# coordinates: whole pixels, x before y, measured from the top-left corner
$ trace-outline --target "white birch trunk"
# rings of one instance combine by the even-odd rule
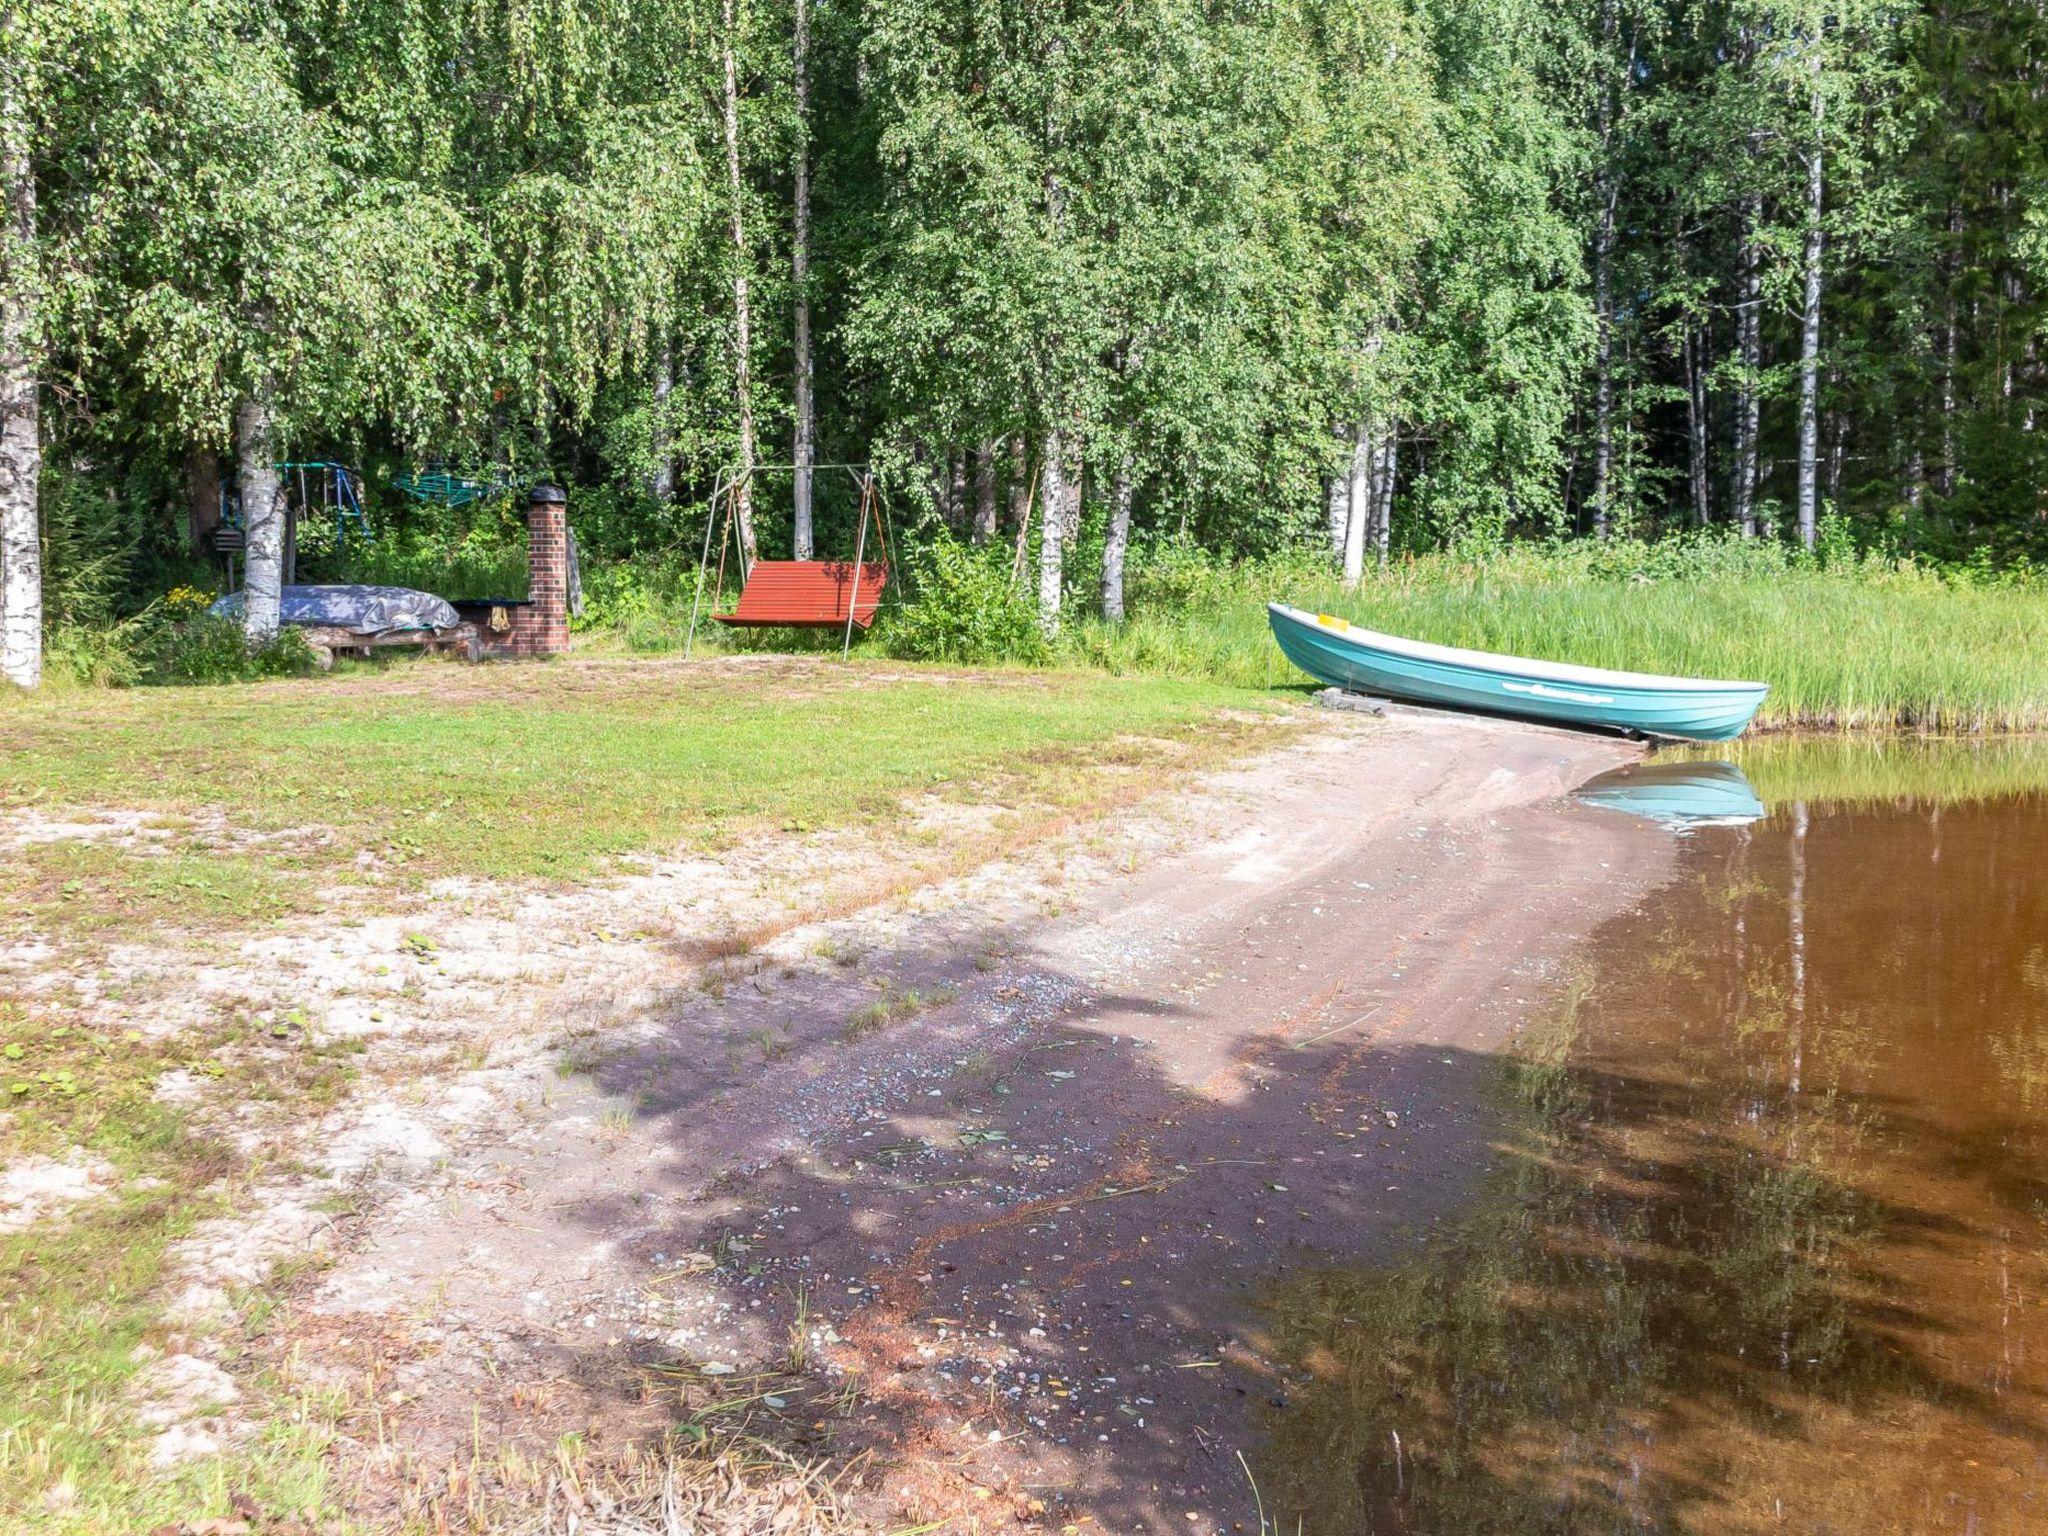
[[[1113,623],[1121,623],[1125,616],[1124,599],[1124,576],[1133,498],[1133,476],[1130,456],[1126,454],[1119,462],[1112,484],[1110,517],[1105,539],[1102,580],[1102,606],[1105,619]]]
[[[1960,208],[1951,208],[1948,223],[1950,246],[1943,259],[1945,301],[1941,403],[1942,462],[1937,474],[1936,489],[1945,498],[1954,495],[1958,474],[1957,405],[1957,378],[1959,343],[1959,318],[1956,283],[1961,264],[1959,242],[1964,227]]]
[[[1327,521],[1332,559],[1341,563],[1343,557],[1346,527],[1348,520],[1348,476],[1344,474],[1332,474],[1325,479]]]
[[[811,200],[808,140],[809,25],[807,0],[795,0],[794,85],[798,145],[795,168],[791,267],[794,298],[793,345],[794,369],[794,559],[807,560],[813,558],[814,542],[812,502],[816,428],[810,306],[808,289],[810,205]]]
[[[1822,131],[1823,99],[1817,85],[1812,96],[1813,139],[1807,162],[1808,221],[1805,239],[1801,344],[1797,514],[1800,543],[1808,550],[1814,549],[1817,537],[1818,391],[1824,247],[1824,169]]]
[[[1597,108],[1597,154],[1601,157],[1595,192],[1599,204],[1594,236],[1594,293],[1596,318],[1595,443],[1592,497],[1594,533],[1604,539],[1611,532],[1612,412],[1612,375],[1613,335],[1611,275],[1617,189],[1610,162],[1612,134],[1612,41],[1616,24],[1614,0],[1601,0],[1603,46]]]
[[[1367,531],[1375,512],[1376,502],[1372,481],[1377,462],[1377,447],[1368,424],[1362,421],[1354,429],[1353,452],[1348,478],[1347,515],[1342,562],[1343,580],[1347,586],[1357,586],[1362,578]]]
[[[36,197],[30,149],[21,13],[11,3],[0,11],[0,196],[5,198],[4,226],[0,226],[0,678],[24,688],[38,687],[42,672],[42,580],[38,500],[41,460],[37,367],[39,277],[35,259]]]
[[[669,408],[674,386],[673,345],[666,337],[661,344],[656,361],[653,382],[654,417],[650,444],[653,463],[647,482],[648,493],[655,501],[666,502],[673,497],[675,485],[675,467],[669,418]]]
[[[244,559],[244,631],[251,644],[260,644],[274,637],[279,631],[285,511],[277,469],[274,430],[267,402],[255,395],[241,401],[236,416],[237,483],[246,536]]]
[[[1058,432],[1048,432],[1043,440],[1041,468],[1039,589],[1038,602],[1040,628],[1048,638],[1058,635],[1062,594],[1064,513],[1067,497],[1065,481],[1065,449]]]
[[[1734,465],[1731,497],[1733,517],[1745,537],[1754,537],[1758,532],[1756,512],[1760,418],[1759,381],[1761,370],[1761,257],[1755,233],[1762,212],[1757,198],[1744,199],[1738,277],[1737,336],[1740,368],[1735,405]]]
[[[734,310],[734,386],[738,425],[740,465],[733,503],[745,570],[749,573],[759,554],[752,518],[751,476],[755,463],[755,431],[751,393],[751,319],[749,289],[750,258],[744,231],[744,186],[740,162],[735,0],[721,0],[723,84],[723,133],[726,152],[730,235],[733,263],[731,285]]]
[[[1377,565],[1383,573],[1387,567],[1390,555],[1391,517],[1398,461],[1398,440],[1396,431],[1391,426],[1383,442],[1376,471],[1374,525]]]

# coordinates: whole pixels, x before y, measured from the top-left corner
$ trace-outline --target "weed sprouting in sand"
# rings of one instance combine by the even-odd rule
[[[885,979],[882,983],[883,995],[853,1013],[842,1028],[842,1039],[848,1043],[854,1043],[892,1024],[912,1017],[925,1010],[946,1005],[957,997],[957,988],[945,982],[924,990],[914,989],[896,990]]]

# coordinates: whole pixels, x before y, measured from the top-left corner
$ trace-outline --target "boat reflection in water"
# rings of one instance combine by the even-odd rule
[[[1743,826],[1764,818],[1768,810],[1741,769],[1726,761],[1674,761],[1636,763],[1599,775],[1577,788],[1575,798],[1590,804],[1649,819],[1680,830],[1714,826]]]

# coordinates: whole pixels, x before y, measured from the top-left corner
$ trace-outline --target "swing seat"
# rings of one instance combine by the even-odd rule
[[[732,613],[710,615],[719,622],[734,627],[844,627],[847,622],[849,601],[853,602],[852,623],[861,629],[871,626],[879,610],[888,573],[885,563],[871,562],[860,566],[856,598],[855,567],[852,561],[756,561]]]

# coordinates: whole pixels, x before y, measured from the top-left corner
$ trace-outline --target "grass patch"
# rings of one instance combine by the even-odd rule
[[[1190,739],[1225,706],[1256,701],[1237,688],[1183,679],[998,671],[967,675],[917,667],[768,662],[702,665],[595,663],[519,668],[419,667],[344,680],[292,680],[220,691],[144,690],[7,699],[0,707],[0,806],[133,807],[223,820],[241,837],[317,829],[318,839],[187,852],[188,864],[92,849],[34,855],[33,897],[48,902],[94,894],[122,872],[120,900],[145,916],[163,904],[210,903],[240,919],[289,907],[294,883],[367,855],[376,868],[401,875],[580,876],[615,854],[717,842],[755,824],[826,826],[893,816],[907,792],[980,780],[1057,800],[1084,766],[1143,759],[1148,738]]]
[[[273,920],[313,906],[311,890],[293,878],[301,861],[292,858],[195,849],[156,852],[73,842],[50,842],[16,851],[0,873],[0,890],[14,916],[36,927],[62,930],[74,939],[158,924],[247,925]]]
[[[1904,566],[1848,562],[1822,568],[1789,562],[1772,547],[1730,554],[1619,543],[1608,549],[1577,547],[1556,555],[1526,549],[1483,561],[1434,556],[1402,562],[1348,592],[1323,566],[1164,567],[1133,584],[1133,616],[1124,626],[1078,625],[1067,642],[1071,656],[1114,671],[1195,677],[1256,689],[1307,686],[1271,639],[1263,606],[1274,599],[1427,641],[1584,664],[1673,674],[1763,680],[1772,686],[1759,723],[1854,728],[1904,725],[1927,730],[2048,729],[2048,591],[2025,585],[1990,585]]]
[[[89,1533],[128,1532],[168,1519],[228,1515],[230,1493],[249,1493],[266,1509],[302,1509],[323,1503],[322,1433],[312,1421],[280,1422],[236,1450],[164,1473],[147,1467],[148,1437],[129,1420],[126,1392],[142,1363],[138,1349],[164,1343],[157,1317],[168,1249],[202,1220],[229,1211],[241,1159],[225,1144],[194,1130],[183,1108],[161,1101],[154,1090],[164,1074],[179,1070],[216,1080],[234,1102],[278,1097],[314,1110],[336,1099],[354,1072],[350,1042],[321,1045],[299,1021],[238,1018],[201,1032],[156,1037],[81,1027],[15,1001],[0,1004],[0,1163],[32,1155],[87,1154],[110,1171],[105,1194],[0,1239],[0,1511],[9,1514],[6,1528]]]
[[[925,1010],[946,1005],[957,997],[957,989],[949,984],[941,984],[927,990],[908,989],[899,991],[885,985],[883,995],[850,1015],[841,1030],[842,1041],[854,1043]]]

